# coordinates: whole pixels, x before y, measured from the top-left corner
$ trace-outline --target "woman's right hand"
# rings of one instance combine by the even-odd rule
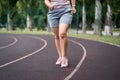
[[[54,7],[50,2],[50,0],[45,0],[45,3],[51,11],[52,9],[53,11]]]
[[[50,10],[53,10],[54,8],[55,7],[51,4],[48,6]]]

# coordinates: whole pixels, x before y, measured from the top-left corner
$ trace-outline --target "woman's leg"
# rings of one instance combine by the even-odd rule
[[[67,55],[67,48],[68,42],[67,33],[69,26],[68,24],[60,24],[59,27],[59,35],[60,41],[60,45],[61,49],[60,47],[61,51],[61,52],[63,60],[63,64],[61,64],[61,67],[67,67],[68,66]]]
[[[67,24],[60,24],[59,27],[52,28],[55,38],[55,42],[58,53],[59,57],[56,63],[58,65],[62,64],[61,65],[61,67],[67,67],[68,66],[67,53],[67,48],[68,42],[67,35],[67,31],[69,27],[69,25]]]
[[[59,33],[60,43],[61,49],[62,57],[66,57],[67,55],[67,47],[68,41],[67,36],[67,32],[69,25],[67,24],[60,24],[59,29]]]
[[[58,53],[59,57],[56,63],[58,65],[62,64],[61,63],[61,60],[62,56],[60,43],[59,32],[59,27],[54,27],[56,28],[52,28],[55,38],[55,43]]]

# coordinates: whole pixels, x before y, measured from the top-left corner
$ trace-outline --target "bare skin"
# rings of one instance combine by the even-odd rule
[[[59,57],[63,57],[66,58],[67,54],[67,48],[68,42],[67,35],[67,31],[69,27],[69,25],[67,24],[60,24],[59,27],[56,27],[52,29],[55,36],[55,42],[58,53]]]
[[[52,29],[53,32],[55,37],[55,42],[59,57],[60,58],[61,57],[62,58],[66,58],[67,56],[67,50],[68,42],[67,33],[69,26],[69,24],[59,24],[59,26],[56,26],[53,28]],[[51,11],[52,9],[53,11],[54,7],[50,2],[50,0],[45,0],[45,3]],[[75,13],[76,13],[76,9],[75,6],[76,0],[71,0],[72,4],[72,12]]]

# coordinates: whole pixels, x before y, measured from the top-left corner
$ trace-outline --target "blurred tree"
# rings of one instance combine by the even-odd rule
[[[105,30],[106,35],[112,35],[113,22],[112,21],[112,11],[108,0],[107,1],[107,9],[106,16],[105,27],[104,31]]]
[[[0,0],[0,22],[9,24],[8,25],[8,30],[11,30],[16,27],[14,26],[17,24],[16,28],[17,27],[22,26],[26,27],[30,32],[33,28],[37,27],[37,29],[45,29],[45,28],[47,25],[47,12],[48,10],[44,3],[44,0]],[[113,25],[117,27],[118,28],[120,28],[120,9],[119,4],[120,6],[120,0],[107,0],[109,1],[105,0],[90,0],[92,1],[86,0],[76,0],[77,2],[76,6],[77,10],[77,13],[74,15],[72,24],[72,28],[76,27],[74,26],[80,26],[80,23],[82,27],[81,27],[83,32],[86,32],[86,29],[90,28],[91,29],[93,23],[95,23],[94,32],[96,34],[100,34],[100,26],[102,22],[102,29],[105,24],[105,20],[108,7],[107,5],[109,5],[106,3],[110,3],[109,4],[111,11],[112,15],[111,18],[113,22]]]
[[[39,29],[39,26],[43,26],[44,28],[43,23],[46,24],[43,22],[45,22],[47,10],[45,7],[44,2],[43,0],[42,1],[40,0],[19,0],[17,7],[18,7],[18,10],[20,14],[22,13],[25,15],[20,15],[25,17],[26,14],[26,29],[29,31],[31,31],[33,27],[33,26],[37,26],[37,29]]]
[[[86,22],[86,10],[85,6],[86,8],[85,3],[86,0],[83,0],[82,13],[82,32],[85,33],[86,33],[86,29],[87,25]]]
[[[14,9],[15,9],[16,3],[18,0],[2,0],[0,1],[1,7],[1,11],[5,13],[6,11],[7,15],[7,30],[10,31],[12,30],[12,20],[11,19],[14,14],[13,8]]]
[[[94,29],[94,34],[100,34],[100,26],[101,14],[102,8],[100,0],[96,0],[95,5],[95,16]]]

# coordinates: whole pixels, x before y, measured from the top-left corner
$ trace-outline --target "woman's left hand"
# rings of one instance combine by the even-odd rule
[[[76,8],[74,7],[72,7],[72,11],[75,15],[76,12]]]

